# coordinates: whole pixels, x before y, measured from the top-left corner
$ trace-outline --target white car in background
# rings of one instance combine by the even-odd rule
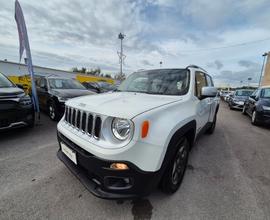
[[[117,92],[75,98],[66,102],[66,110],[64,116],[57,126],[57,132],[60,148],[57,154],[59,159],[75,174],[88,190],[98,197],[112,199],[129,198],[148,195],[158,184],[166,193],[173,193],[180,187],[187,165],[189,151],[199,134],[206,132],[211,134],[215,128],[218,109],[217,89],[213,87],[212,79],[204,70],[196,66],[189,66],[182,69],[161,69],[136,72],[130,75],[120,86]]]

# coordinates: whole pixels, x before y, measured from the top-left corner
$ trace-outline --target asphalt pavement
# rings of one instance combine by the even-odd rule
[[[56,123],[49,120],[48,116],[42,114],[40,123],[33,129],[24,128],[6,132],[0,134],[0,219],[119,219],[188,219],[192,220],[201,219],[270,219],[270,127],[256,127],[251,125],[249,117],[243,115],[238,111],[232,111],[222,102],[214,135],[203,135],[196,143],[190,154],[188,169],[181,187],[174,195],[168,196],[156,189],[149,197],[138,200],[117,201],[103,200],[95,197],[89,192],[84,187],[56,157],[58,146],[56,138]]]

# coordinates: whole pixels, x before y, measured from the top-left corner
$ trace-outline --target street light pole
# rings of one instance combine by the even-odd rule
[[[259,82],[259,88],[261,85],[261,81],[264,67],[265,63],[265,60],[268,54],[268,53],[265,52],[262,56],[263,56],[263,62],[262,66],[261,71]]]
[[[120,74],[122,77],[123,73],[123,61],[125,57],[125,55],[123,53],[123,40],[125,36],[124,34],[120,33],[118,36],[118,37],[120,40],[120,52],[118,52],[119,59],[120,63]]]

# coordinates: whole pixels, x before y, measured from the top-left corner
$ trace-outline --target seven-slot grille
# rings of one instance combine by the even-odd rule
[[[93,115],[95,114],[85,112],[85,111],[73,108],[66,106],[65,109],[65,121],[72,126],[78,130],[79,130],[98,139],[100,136],[101,125],[102,123],[101,117],[97,116]]]

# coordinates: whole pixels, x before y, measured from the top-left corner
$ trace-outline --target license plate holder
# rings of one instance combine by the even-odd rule
[[[71,149],[65,144],[62,142],[60,142],[61,150],[71,161],[77,165],[77,161],[76,152]]]

